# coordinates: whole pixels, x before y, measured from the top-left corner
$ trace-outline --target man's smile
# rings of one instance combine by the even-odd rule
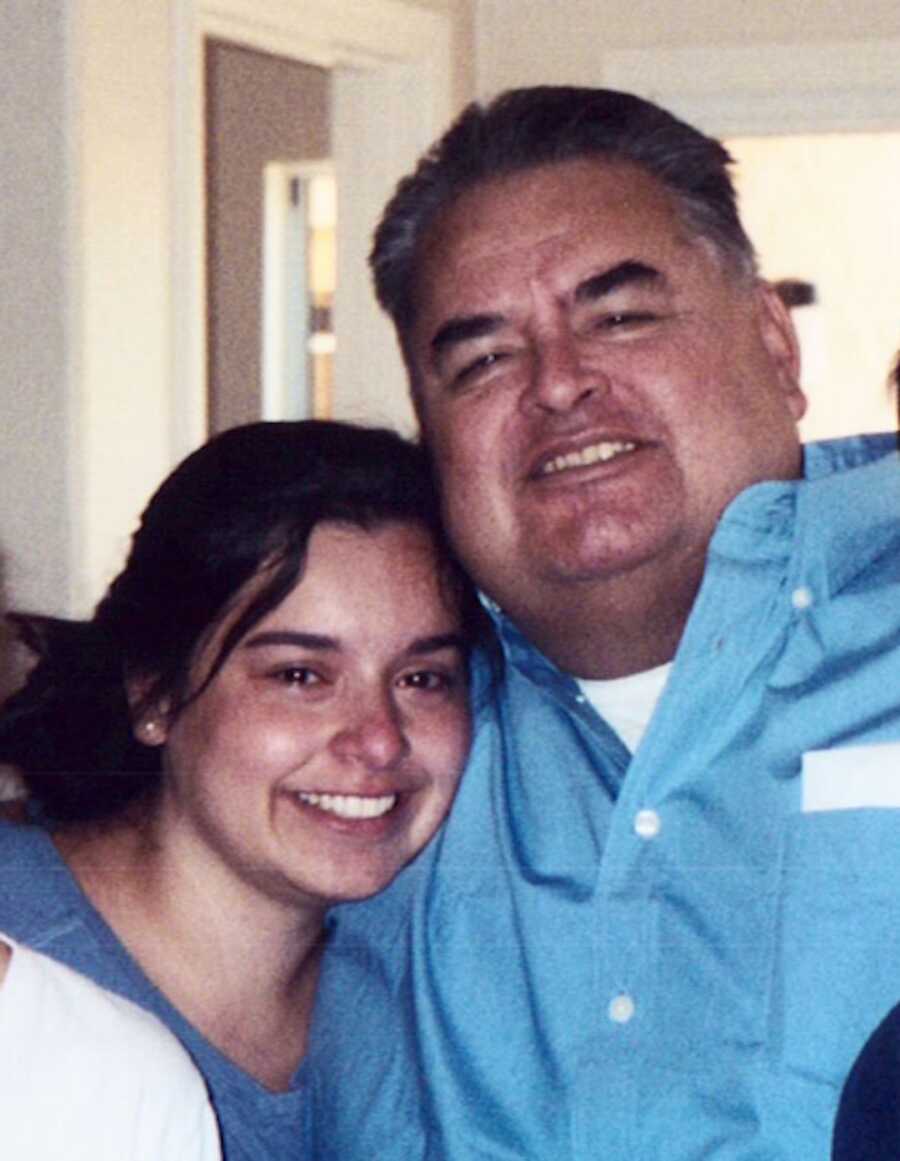
[[[543,461],[535,474],[539,477],[543,477],[578,468],[586,467],[596,463],[605,463],[619,456],[633,452],[638,446],[635,442],[616,440],[601,440],[577,450],[555,455]]]

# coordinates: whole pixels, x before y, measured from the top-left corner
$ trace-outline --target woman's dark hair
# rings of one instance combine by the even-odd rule
[[[439,518],[439,505],[424,452],[392,431],[319,420],[257,423],[225,431],[186,458],[153,494],[134,535],[128,560],[88,622],[70,622],[18,614],[9,617],[39,659],[23,689],[7,700],[0,715],[0,760],[18,767],[45,814],[60,821],[108,817],[158,782],[161,750],[138,743],[131,722],[161,697],[167,697],[175,712],[201,691],[186,688],[190,664],[200,642],[220,620],[244,585],[265,566],[265,579],[230,626],[204,684],[211,680],[240,639],[291,592],[301,575],[310,533],[321,521],[340,521],[367,528],[395,520],[423,525],[435,542],[447,595],[460,606],[464,637],[472,643],[489,635],[477,595],[447,550]],[[125,679],[144,686],[140,706],[129,706]]]
[[[728,171],[731,158],[724,146],[651,102],[631,94],[612,90],[561,86],[538,86],[506,91],[486,105],[472,102],[419,162],[414,172],[400,182],[376,229],[370,261],[379,303],[392,319],[402,341],[413,324],[415,305],[415,266],[419,244],[437,215],[465,191],[491,179],[544,165],[588,158],[631,163],[645,170],[668,190],[683,223],[692,235],[708,239],[738,273],[755,274],[755,254],[738,216],[735,191]]]

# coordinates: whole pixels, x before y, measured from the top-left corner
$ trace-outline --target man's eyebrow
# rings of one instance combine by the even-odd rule
[[[663,282],[663,275],[653,267],[636,260],[626,260],[608,270],[584,280],[577,287],[574,295],[576,303],[591,302],[627,284]],[[444,351],[455,345],[494,334],[508,323],[504,315],[485,313],[451,318],[438,329],[430,341],[430,348],[433,356],[438,359]]]
[[[505,324],[504,316],[497,314],[479,314],[477,315],[456,317],[449,320],[440,327],[431,339],[430,346],[433,355],[438,358],[447,348],[456,344],[483,337],[494,333]]]
[[[584,280],[576,288],[574,297],[577,304],[589,303],[625,286],[631,284],[662,283],[664,279],[660,271],[642,262],[634,260],[626,260],[607,270]]]

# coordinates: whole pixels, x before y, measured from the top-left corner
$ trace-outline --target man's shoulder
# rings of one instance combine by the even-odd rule
[[[811,445],[807,448],[807,477],[799,492],[796,530],[808,554],[814,549],[825,564],[833,592],[841,589],[862,572],[878,573],[880,561],[890,576],[894,575],[892,561],[900,547],[900,458],[895,434],[854,437]]]
[[[875,471],[886,476],[900,475],[900,460],[897,432],[875,432],[869,434],[849,435],[836,439],[815,440],[804,445],[804,477],[807,483],[841,479],[851,486],[858,486],[859,473],[868,474]]]

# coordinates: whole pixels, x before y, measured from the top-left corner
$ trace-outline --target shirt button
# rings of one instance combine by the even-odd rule
[[[626,993],[621,993],[613,998],[610,1002],[608,1011],[610,1020],[618,1024],[626,1024],[632,1019],[635,1013],[635,1003],[631,996]]]
[[[810,589],[805,586],[800,586],[793,590],[791,597],[791,601],[794,608],[799,611],[805,610],[812,606],[814,598]]]
[[[634,830],[637,835],[646,840],[653,839],[659,835],[661,828],[661,820],[659,814],[653,809],[643,809],[637,812],[634,821]]]

